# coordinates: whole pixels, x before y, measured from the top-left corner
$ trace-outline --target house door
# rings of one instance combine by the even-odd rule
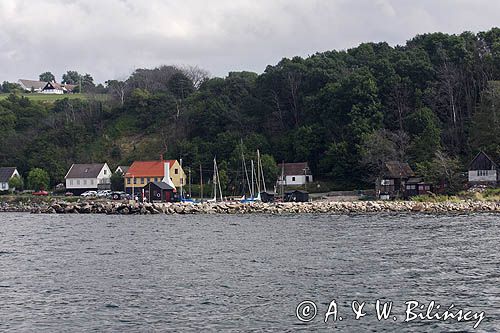
[[[169,191],[165,191],[165,202],[171,202],[171,192]]]

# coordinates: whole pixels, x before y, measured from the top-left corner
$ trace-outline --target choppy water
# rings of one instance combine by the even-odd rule
[[[473,331],[471,322],[460,323],[417,320],[404,324],[404,301],[437,302],[447,308],[452,302],[456,307],[485,313],[485,318],[476,331],[500,331],[500,219],[498,215],[452,216],[398,215],[334,216],[163,216],[55,216],[20,214],[1,214],[0,219],[0,332],[68,332],[91,331],[99,332],[188,331],[345,331],[352,332],[375,331]],[[304,324],[296,318],[296,306],[303,300],[315,301],[318,311],[317,318]],[[373,303],[378,299],[393,301],[396,320],[376,320]],[[323,323],[324,314],[333,298],[338,304],[342,321]],[[350,305],[353,300],[366,301],[366,316],[356,321]]]

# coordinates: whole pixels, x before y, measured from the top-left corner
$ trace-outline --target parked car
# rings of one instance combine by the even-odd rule
[[[83,197],[93,197],[97,196],[97,192],[95,191],[87,191],[83,193],[80,195]]]
[[[114,200],[122,200],[127,199],[131,196],[130,195],[122,191],[115,191],[110,193],[109,197]]]
[[[48,192],[44,190],[41,190],[39,191],[31,193],[36,196],[48,196],[49,194]]]
[[[101,190],[97,192],[97,197],[107,197],[113,192],[110,190]]]
[[[74,196],[74,193],[72,192],[68,192],[70,191],[67,192],[63,195],[68,196]]]

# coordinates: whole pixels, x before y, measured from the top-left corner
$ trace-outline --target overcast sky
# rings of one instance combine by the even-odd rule
[[[417,34],[436,31],[459,33],[466,30],[475,32],[487,30],[499,24],[500,1],[496,0],[147,0],[0,0],[0,80],[16,81],[20,78],[37,78],[41,72],[52,71],[59,81],[63,72],[71,70],[92,74],[96,81],[102,82],[108,79],[124,79],[137,67],[153,67],[164,64],[197,65],[208,70],[213,76],[224,76],[230,71],[249,70],[261,73],[268,64],[276,64],[282,57],[305,56],[330,49],[347,49],[365,41],[386,41],[393,45],[402,44]]]

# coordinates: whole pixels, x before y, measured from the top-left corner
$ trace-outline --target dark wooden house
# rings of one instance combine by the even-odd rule
[[[376,182],[376,193],[379,198],[389,200],[387,199],[401,198],[405,197],[406,183],[410,178],[416,176],[407,162],[391,161],[385,163],[382,172],[381,177],[378,178]]]
[[[425,182],[422,178],[418,177],[411,177],[406,181],[405,190],[405,198],[409,198],[414,196],[423,195],[429,194],[433,189],[433,187],[431,183]]]
[[[289,191],[285,192],[284,199],[285,202],[308,202],[309,200],[309,194],[307,191],[295,190],[293,191]]]
[[[494,187],[498,185],[500,180],[499,176],[500,170],[498,165],[492,158],[488,156],[485,152],[481,151],[476,155],[474,159],[470,162],[468,170],[468,180],[469,186],[478,186],[476,185],[492,186]]]
[[[149,202],[172,202],[177,201],[176,193],[174,188],[166,183],[162,182],[149,182],[144,188],[144,198]]]

